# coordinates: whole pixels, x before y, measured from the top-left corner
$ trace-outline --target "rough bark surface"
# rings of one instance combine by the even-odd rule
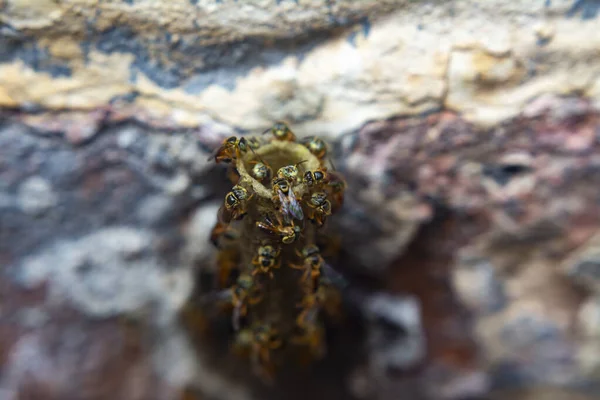
[[[276,399],[280,398],[437,399],[487,398],[588,399],[600,397],[600,77],[598,14],[600,4],[597,0],[513,1],[298,0],[46,1],[0,0],[0,397],[14,399]],[[253,380],[247,365],[227,353],[226,327],[212,326],[214,335],[203,339],[179,322],[180,313],[214,263],[209,237],[219,205],[229,187],[224,170],[205,160],[227,134],[259,133],[279,118],[287,119],[299,137],[314,134],[330,139],[335,166],[348,178],[347,202],[330,227],[342,233],[342,251],[334,266],[348,278],[352,288],[343,325],[328,329],[329,357],[306,370],[291,366],[273,388]],[[199,331],[207,322],[193,317]]]

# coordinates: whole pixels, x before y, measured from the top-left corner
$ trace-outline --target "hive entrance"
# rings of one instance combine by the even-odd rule
[[[246,179],[252,186],[256,194],[262,197],[270,197],[272,193],[269,183],[267,188],[260,182],[253,178],[250,174],[255,161],[261,161],[267,163],[272,170],[273,175],[277,174],[277,170],[282,167],[302,162],[299,166],[300,176],[303,171],[319,169],[320,165],[319,160],[302,144],[286,142],[279,142],[275,141],[261,147],[254,152],[249,151],[243,159],[243,163],[239,163],[238,167],[238,171],[241,177]],[[304,189],[303,184],[295,185],[295,189],[301,194]]]

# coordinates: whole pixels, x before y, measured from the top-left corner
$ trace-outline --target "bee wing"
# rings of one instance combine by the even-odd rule
[[[266,218],[265,216],[264,222],[260,221],[256,222],[256,226],[262,229],[271,233],[277,233],[277,231],[271,219],[267,216]]]
[[[289,214],[290,212],[289,206],[288,199],[281,190],[277,189],[278,194],[280,202],[282,209],[282,214],[285,216]]]
[[[304,215],[301,207],[296,198],[294,193],[293,192],[292,188],[290,188],[288,193],[289,207],[289,212],[290,210],[292,216],[298,220],[302,220],[304,219]]]
[[[347,280],[343,276],[327,263],[323,261],[322,268],[322,273],[324,278],[333,285],[340,289],[344,289],[348,284]]]
[[[222,145],[217,148],[217,149],[213,151],[209,157],[208,156],[207,161],[210,161],[215,159],[217,154],[220,152],[223,147]]]
[[[317,323],[317,320],[319,312],[319,307],[312,307],[311,309],[307,311],[305,321],[310,324],[314,324]]]
[[[211,304],[217,302],[226,301],[230,301],[232,293],[231,289],[226,289],[222,290],[209,293],[201,297],[198,301],[203,305]]]
[[[237,305],[239,306],[234,307],[232,315],[232,325],[234,329],[236,332],[240,330],[240,315],[241,305]]]

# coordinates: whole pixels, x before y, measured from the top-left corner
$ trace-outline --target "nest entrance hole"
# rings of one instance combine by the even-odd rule
[[[302,175],[304,171],[319,169],[320,164],[319,160],[302,144],[291,142],[273,141],[253,151],[248,152],[238,167],[238,171],[241,177],[245,178],[250,183],[257,194],[262,197],[269,197],[271,194],[271,185],[269,181],[267,187],[257,180],[250,174],[256,162],[264,162],[272,171],[274,177],[279,169],[285,166],[298,164],[299,175]]]

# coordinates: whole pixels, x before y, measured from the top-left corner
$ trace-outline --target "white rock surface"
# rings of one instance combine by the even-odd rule
[[[136,71],[136,80],[130,79],[135,58],[128,54],[106,54],[91,48],[86,64],[80,63],[81,51],[76,48],[64,54],[49,46],[49,52],[62,54],[72,70],[70,75],[53,78],[46,72],[35,71],[18,60],[0,64],[0,106],[35,104],[51,109],[103,107],[116,96],[139,92],[129,111],[138,117],[192,127],[215,121],[243,130],[260,131],[279,118],[290,119],[300,136],[315,133],[333,137],[356,129],[369,120],[416,114],[444,107],[463,113],[468,119],[482,125],[493,125],[519,114],[529,102],[541,95],[580,93],[600,106],[600,61],[597,49],[600,45],[600,32],[597,19],[566,16],[573,1],[486,1],[467,0],[459,2],[427,2],[385,1],[376,5],[370,1],[336,1],[332,13],[371,16],[381,14],[386,16],[370,19],[370,25],[358,25],[304,52],[274,50],[283,60],[269,65],[258,64],[240,76],[233,75],[233,88],[214,83],[193,92],[177,87],[166,89],[158,85],[142,71]],[[289,37],[309,26],[329,26],[322,18],[324,1],[283,1],[278,7],[267,1],[255,0],[234,7],[231,2],[200,2],[192,9],[189,2],[170,2],[168,6],[139,1],[131,5],[100,6],[102,23],[108,23],[118,11],[125,22],[138,22],[140,35],[146,35],[154,24],[162,23],[182,37],[189,33],[190,15],[203,19],[203,28],[212,26],[211,37],[216,41],[258,35],[278,38]],[[56,6],[44,17],[19,5],[20,1],[12,0],[5,18],[15,26],[35,31],[41,29],[52,15],[66,12]],[[88,13],[92,5],[82,1],[80,5],[83,14]],[[225,65],[220,72],[226,75],[232,73]],[[147,14],[147,23],[139,22]]]

